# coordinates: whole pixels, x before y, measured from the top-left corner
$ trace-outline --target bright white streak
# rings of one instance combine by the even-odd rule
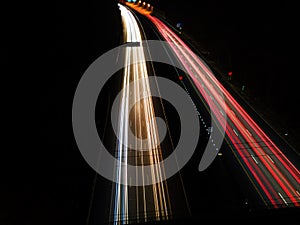
[[[130,111],[129,107],[130,103],[134,102],[135,115],[134,120],[137,138],[135,150],[143,149],[142,138],[147,138],[147,147],[149,150],[149,159],[143,155],[138,159],[142,166],[142,174],[144,163],[149,163],[151,167],[151,178],[154,182],[156,176],[161,178],[162,174],[161,168],[156,169],[153,165],[160,161],[160,157],[156,152],[160,152],[159,139],[153,104],[151,98],[144,98],[139,102],[135,102],[140,93],[146,93],[147,96],[151,96],[151,92],[149,83],[147,70],[143,48],[131,46],[133,47],[126,47],[125,64],[129,66],[124,67],[123,92],[121,97],[118,133],[117,157],[120,163],[123,159],[124,167],[117,166],[116,172],[118,183],[116,183],[116,188],[114,206],[114,224],[129,223],[129,215],[132,214],[128,200],[128,189],[127,185],[122,185],[120,181],[128,179],[127,174],[128,152],[128,135],[130,120]],[[166,196],[163,183],[162,182],[149,187],[142,185],[142,205],[139,204],[138,193],[138,189],[136,189],[136,217],[138,221],[142,220],[147,223],[148,215],[148,211],[154,210],[156,220],[160,220],[161,217],[167,219],[169,214],[167,204]],[[141,42],[142,38],[139,27],[135,18],[131,12],[126,7],[119,5],[121,13],[124,30],[124,34],[125,42]],[[132,80],[136,81],[141,80],[133,85],[133,90],[129,90],[129,84]],[[136,59],[140,59],[139,63],[130,64],[131,60],[136,61]],[[153,198],[153,203],[149,202],[149,197]],[[144,185],[144,175],[142,181]]]

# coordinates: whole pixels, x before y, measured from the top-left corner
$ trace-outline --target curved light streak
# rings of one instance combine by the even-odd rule
[[[124,162],[125,166],[121,168],[117,164],[115,174],[118,181],[115,185],[112,198],[114,199],[113,204],[112,220],[115,225],[141,222],[167,220],[171,218],[172,214],[167,184],[165,181],[146,186],[144,185],[140,187],[131,183],[131,178],[128,177],[126,165],[131,164],[139,165],[143,167],[143,165],[153,165],[162,160],[162,154],[159,139],[158,130],[155,118],[154,106],[151,98],[145,98],[138,102],[135,101],[141,93],[147,92],[151,96],[150,86],[147,78],[148,74],[145,60],[138,63],[134,63],[130,64],[131,61],[137,61],[136,58],[145,59],[144,49],[134,45],[131,47],[126,47],[126,51],[125,64],[129,66],[124,68],[122,94],[120,102],[120,109],[118,117],[118,129],[117,133],[118,139],[116,149],[116,157],[119,162]],[[119,4],[123,26],[123,30],[124,42],[131,42],[137,45],[142,41],[142,36],[137,22],[132,12],[122,5]],[[157,177],[164,177],[164,168],[152,166],[151,177],[143,176],[143,184],[147,178],[156,181]],[[135,146],[128,147],[128,131],[133,130],[136,136]],[[131,81],[143,80],[140,82],[135,82],[132,88],[128,88]],[[144,150],[143,139],[147,139],[147,151]],[[126,179],[129,186],[120,184],[122,179]],[[131,103],[135,103],[132,109],[128,108]]]

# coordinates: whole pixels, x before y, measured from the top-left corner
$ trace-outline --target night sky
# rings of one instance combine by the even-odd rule
[[[58,1],[54,5],[41,7],[34,19],[38,23],[29,42],[19,44],[26,48],[25,53],[34,57],[22,58],[22,62],[33,64],[28,74],[20,73],[21,68],[15,68],[20,75],[20,92],[13,96],[16,115],[13,120],[17,122],[10,133],[13,137],[7,154],[4,180],[1,184],[0,224],[10,225],[61,224],[85,224],[86,214],[78,215],[88,203],[94,173],[85,162],[77,149],[72,132],[71,114],[73,95],[77,84],[85,69],[100,55],[119,45],[122,32],[119,13],[115,1]],[[299,110],[295,108],[299,102],[298,85],[299,68],[296,59],[298,42],[296,35],[298,28],[295,3],[286,1],[272,1],[268,4],[264,1],[202,1],[183,1],[173,0],[157,3],[166,14],[167,19],[174,25],[178,22],[182,22],[184,31],[195,38],[203,50],[210,52],[207,58],[215,61],[223,71],[233,71],[234,83],[246,85],[250,98],[255,99],[282,119],[278,124],[282,123],[291,128],[291,132],[299,130]],[[30,31],[25,29],[24,33],[30,35]],[[17,56],[12,53],[13,60]],[[298,132],[293,136],[299,136]]]

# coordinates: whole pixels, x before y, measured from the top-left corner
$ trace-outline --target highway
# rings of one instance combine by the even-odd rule
[[[251,181],[265,205],[270,208],[300,207],[300,175],[299,171],[289,160],[276,145],[223,86],[216,78],[210,69],[180,38],[174,31],[158,18],[148,13],[142,13],[146,10],[138,9],[137,11],[143,14],[154,24],[161,35],[170,45],[173,51],[188,72],[187,77],[198,92],[200,98],[205,100],[207,109],[209,107],[215,118],[219,121],[217,129],[224,129],[226,133],[226,139],[233,153],[243,169]],[[136,9],[138,8],[132,4],[127,4]],[[222,122],[225,117],[226,114],[226,123]]]
[[[141,94],[152,96],[148,79],[149,73],[145,59],[145,52],[139,46],[143,38],[142,32],[136,18],[128,8],[120,4],[119,7],[122,19],[123,29],[123,37],[124,43],[131,44],[125,51],[125,64],[127,65],[122,72],[122,78],[123,82],[119,106],[119,112],[117,126],[117,134],[118,140],[115,149],[115,157],[126,164],[135,165],[144,168],[144,166],[150,165],[151,169],[150,175],[142,170],[135,173],[143,173],[136,176],[135,183],[127,171],[127,167],[116,166],[115,176],[117,181],[113,187],[111,196],[112,202],[110,216],[110,222],[117,224],[137,223],[153,221],[162,221],[171,219],[173,211],[169,191],[168,184],[165,177],[164,168],[159,166],[157,167],[153,166],[163,159],[162,152],[163,150],[160,144],[158,128],[155,117],[156,115],[154,104],[151,97],[139,98]],[[134,63],[136,58],[140,58],[142,62]],[[131,130],[135,137],[134,140],[130,137]],[[121,180],[127,180],[127,185],[122,184]],[[179,196],[185,193],[177,193]],[[163,180],[157,183],[156,180]],[[137,180],[140,176],[142,180]],[[142,185],[137,184],[141,181]]]
[[[158,72],[174,75],[187,93],[191,91],[191,98],[199,110],[199,120],[201,127],[207,129],[207,126],[213,126],[207,136],[201,134],[199,144],[195,154],[199,154],[205,147],[205,140],[211,146],[210,150],[216,155],[220,149],[217,143],[223,140],[217,140],[215,134],[223,130],[225,135],[221,151],[230,151],[239,165],[239,169],[253,187],[255,194],[264,206],[269,209],[296,208],[300,206],[300,174],[298,168],[288,159],[274,142],[245,110],[242,106],[219,81],[206,63],[194,53],[191,49],[167,23],[152,15],[149,10],[138,7],[134,3],[119,4],[123,28],[123,43],[129,44],[125,49],[125,68],[120,72],[121,88],[118,108],[116,138],[115,146],[111,146],[115,158],[123,162],[125,166],[115,165],[114,176],[118,182],[113,182],[110,190],[106,191],[110,203],[105,203],[99,182],[96,177],[89,211],[88,224],[134,224],[173,221],[182,218],[184,224],[188,224],[188,220],[191,216],[189,201],[194,199],[188,199],[185,190],[185,184],[179,172],[170,179],[165,179],[165,168],[155,166],[174,150],[173,142],[176,142],[170,131],[171,124],[166,123],[169,140],[161,144],[159,128],[155,118],[160,116],[166,121],[175,116],[166,114],[162,100],[158,101],[150,97],[139,99],[141,95],[151,96],[151,89],[159,87],[150,86],[149,77],[155,77]],[[166,51],[166,57],[172,54],[185,69],[187,73],[183,74],[174,68],[166,68],[162,65],[152,64],[143,60],[151,55],[151,49],[146,53],[144,48],[140,48],[140,42],[154,37],[160,40],[166,41],[170,47]],[[196,208],[210,207],[207,201],[222,201],[222,197],[218,197],[219,191],[207,191],[196,184],[195,172],[186,172],[195,191],[189,196],[199,195],[194,202],[194,217],[201,216],[209,220],[211,214],[199,213]],[[150,174],[137,169],[135,178],[129,174],[126,165],[134,165],[142,168],[150,166]],[[197,173],[208,170],[209,164],[198,163]],[[232,189],[224,198],[235,201],[241,196],[235,196]],[[206,123],[209,113],[214,123]],[[210,188],[208,180],[202,180],[206,184]],[[224,174],[229,172],[224,170],[218,173]],[[228,203],[220,203],[222,208]],[[221,189],[228,190],[225,184]],[[136,138],[132,141],[132,132]],[[136,64],[136,58],[141,60]],[[154,182],[161,179],[163,182]],[[241,181],[241,186],[246,184]],[[99,217],[99,212],[103,214]],[[228,182],[223,180],[219,182]]]

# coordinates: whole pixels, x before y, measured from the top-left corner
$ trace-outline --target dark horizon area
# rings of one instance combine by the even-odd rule
[[[293,136],[291,141],[288,136],[286,139],[294,143],[294,147],[298,152],[299,144],[298,140],[299,132],[299,110],[297,106],[298,99],[297,76],[298,72],[295,54],[296,49],[299,45],[296,34],[297,31],[296,6],[289,1],[244,1],[240,2],[232,1],[206,1],[184,2],[176,0],[169,4],[153,0],[153,4],[161,3],[160,7],[165,10],[166,18],[174,27],[180,21],[183,27],[182,31],[194,40],[201,51],[203,49],[203,55],[207,60],[214,61],[215,66],[219,68],[225,76],[230,71],[232,71],[232,82],[239,90],[244,85],[247,96],[254,105],[261,112],[266,111],[265,119],[275,126],[282,135],[288,133]]]
[[[14,163],[5,168],[5,179],[1,187],[0,224],[11,225],[29,225],[42,224],[46,225],[75,224],[82,225],[86,223],[87,214],[95,173],[83,159],[76,145],[72,130],[72,101],[77,84],[84,72],[92,62],[107,51],[121,44],[122,28],[116,1],[57,1],[50,11],[47,7],[40,10],[37,19],[43,24],[37,27],[38,35],[33,38],[35,64],[34,75],[28,75],[26,90],[17,96],[18,101],[17,124],[22,127],[18,130],[19,140],[14,139],[12,143],[14,150],[7,153]],[[203,52],[207,60],[212,60],[223,72],[232,71],[234,85],[245,85],[248,96],[258,102],[260,107],[264,106],[279,119],[278,126],[290,128],[294,137],[299,137],[299,116],[297,78],[298,72],[295,56],[295,50],[298,43],[296,36],[297,29],[296,6],[286,1],[273,1],[268,4],[261,1],[254,2],[212,1],[199,2],[167,1],[152,0],[153,5],[157,4],[159,8],[165,12],[166,18],[173,26],[178,22],[183,22],[183,31],[195,40]],[[291,131],[284,129],[283,134]]]

